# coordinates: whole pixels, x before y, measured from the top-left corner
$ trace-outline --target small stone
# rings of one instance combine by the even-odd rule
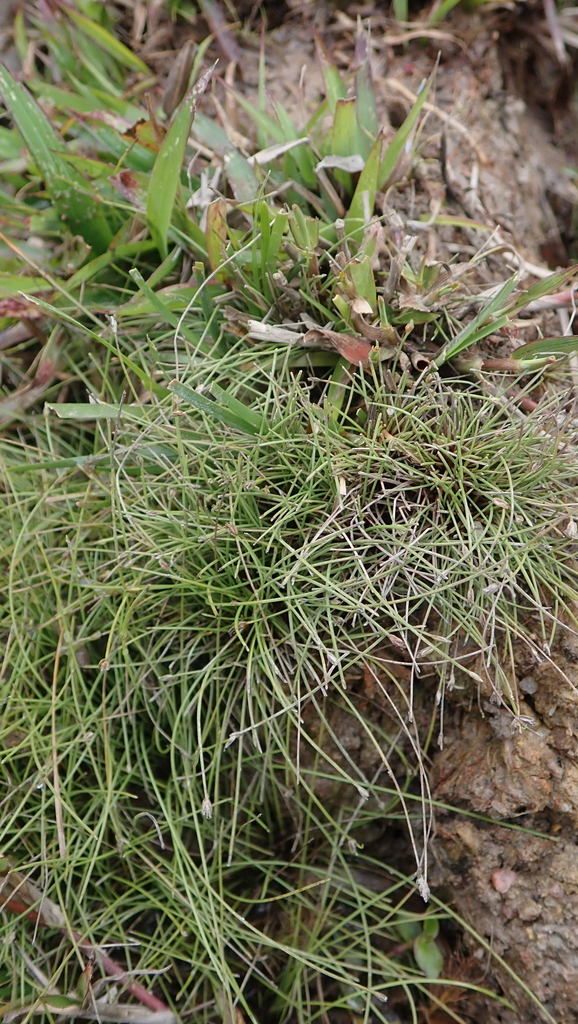
[[[519,687],[523,692],[527,694],[531,694],[535,693],[538,689],[538,684],[533,676],[530,675],[523,678],[519,683]]]
[[[541,915],[542,911],[541,905],[532,900],[527,900],[518,910],[518,915],[522,921],[534,921]]]
[[[507,869],[498,869],[492,873],[491,880],[495,889],[502,894],[507,893],[517,880],[517,875],[514,871]]]

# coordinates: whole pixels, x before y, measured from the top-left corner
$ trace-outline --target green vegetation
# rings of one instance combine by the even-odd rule
[[[350,90],[320,43],[327,99],[301,132],[282,108],[266,110],[263,78],[258,104],[236,97],[260,144],[249,159],[199,107],[212,76],[197,53],[187,93],[168,124],[139,101],[152,82],[146,65],[113,36],[105,7],[85,0],[44,22],[15,25],[23,61],[31,39],[47,57],[26,88],[0,67],[0,88],[12,124],[2,128],[0,328],[33,323],[3,354],[0,449],[3,585],[1,865],[7,902],[0,967],[3,1012],[128,1020],[127,1002],[144,1002],[137,1020],[265,1021],[311,1022],[343,1009],[356,1021],[386,1021],[390,1006],[410,1021],[475,984],[452,979],[437,932],[450,911],[415,899],[414,886],[427,897],[427,852],[432,810],[412,699],[425,666],[436,668],[442,689],[460,679],[486,683],[517,714],[510,669],[514,643],[546,646],[555,632],[559,604],[576,600],[572,547],[576,460],[556,423],[557,387],[531,415],[520,411],[525,386],[573,348],[568,339],[548,339],[516,350],[517,385],[483,374],[483,357],[471,347],[508,324],[525,305],[563,284],[571,270],[521,293],[516,277],[483,295],[475,274],[488,249],[464,267],[413,258],[411,240],[393,233],[386,190],[412,170],[430,81],[395,135],[380,131],[363,35]],[[100,948],[113,946],[117,985],[84,971],[89,946],[110,976]],[[333,723],[336,709],[372,755],[364,768]],[[380,858],[388,831],[408,846],[404,870]],[[360,695],[368,677],[388,712],[367,716]],[[412,669],[410,687],[401,685],[386,651],[393,645]]]

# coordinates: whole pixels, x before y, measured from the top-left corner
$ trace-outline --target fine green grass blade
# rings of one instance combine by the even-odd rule
[[[163,259],[168,255],[168,233],[178,188],[187,141],[198,104],[210,81],[216,65],[208,69],[191,89],[178,109],[164,139],[157,155],[150,179],[146,207],[146,217],[151,235]]]
[[[36,296],[30,296],[25,293],[21,293],[27,300],[41,307],[55,319],[71,326],[88,335],[113,353],[130,370],[144,383],[147,388],[159,397],[164,397],[168,394],[167,390],[156,382],[129,357],[120,353],[117,347],[103,336],[98,334],[68,314],[49,303]]]
[[[73,234],[80,234],[96,253],[104,252],[112,239],[112,231],[102,211],[102,205],[92,197],[88,183],[58,155],[57,151],[62,147],[62,141],[56,134],[50,123],[28,91],[18,83],[4,66],[0,65],[0,88],[7,106],[42,176],[60,218]]]
[[[21,293],[24,298],[42,308],[55,319],[68,324],[87,334],[95,340],[106,344],[101,336],[62,310],[61,310],[37,296],[33,296],[23,291]],[[116,350],[111,346],[111,347],[116,354]]]
[[[161,296],[156,292],[144,281],[139,271],[133,268],[129,273],[130,275],[151,305],[164,319],[166,323],[179,330],[194,348],[199,348],[200,351],[207,352],[210,346],[205,342],[200,340],[185,324],[181,323],[181,318],[176,315],[163,300]]]

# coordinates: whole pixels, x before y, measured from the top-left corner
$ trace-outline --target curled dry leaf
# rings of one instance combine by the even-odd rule
[[[144,209],[145,205],[145,194],[136,176],[132,171],[125,170],[116,175],[111,175],[108,180],[129,203],[138,209]]]
[[[238,333],[237,327],[241,325],[246,329],[247,336],[255,340],[300,346],[336,352],[355,366],[367,366],[375,343],[381,343],[379,359],[392,358],[398,349],[386,347],[388,340],[398,342],[397,336],[392,328],[393,339],[383,329],[379,328],[379,336],[366,340],[362,337],[336,332],[326,328],[316,327],[310,329],[304,334],[299,331],[301,324],[277,326],[250,319],[231,307],[226,307],[225,311],[229,319],[227,325],[234,333]]]
[[[61,337],[60,333],[55,333],[43,347],[33,380],[0,399],[0,424],[5,425],[14,419],[23,416],[27,410],[39,400],[43,394],[53,383],[59,371],[60,359]],[[28,296],[23,296],[28,300]]]
[[[225,59],[229,62],[239,63],[240,51],[234,35],[226,19],[223,6],[218,0],[199,0],[199,7],[208,24]]]
[[[360,296],[356,296],[351,303],[351,309],[353,313],[363,316],[371,316],[373,312],[372,307],[368,300]]]
[[[168,76],[164,92],[162,106],[166,115],[170,117],[184,97],[188,89],[195,53],[198,48],[194,38],[189,38],[178,52]]]
[[[0,331],[0,350],[8,349],[16,345],[33,337],[38,328],[34,329],[30,321],[32,318],[25,317],[22,321]]]
[[[336,352],[351,363],[358,366],[367,366],[373,346],[361,338],[346,334],[341,334],[328,329],[315,329],[309,331],[302,337],[301,344],[307,347],[314,347]]]
[[[126,990],[143,1005],[141,1006],[107,1004],[108,1010],[98,1013],[91,1010],[80,1009],[75,1005],[57,1008],[60,1016],[81,1016],[125,1024],[174,1024],[175,1017],[163,1001],[150,992],[137,980],[129,979],[125,971],[103,950],[93,945],[76,931],[69,932],[64,915],[58,906],[48,898],[22,873],[13,869],[9,858],[0,858],[0,908],[20,915],[24,914],[39,925],[62,930],[66,937],[71,937],[78,947],[92,959],[97,960],[106,974],[124,983]],[[16,1019],[30,1010],[37,1013],[38,1006],[34,1003],[34,1009],[21,1007],[4,1017],[4,1021]]]
[[[421,373],[426,371],[431,366],[431,359],[424,353],[416,351],[411,351],[409,354],[410,361],[414,369]]]
[[[0,865],[4,872],[0,876],[0,907],[19,914],[26,913],[29,918],[47,927],[60,929],[65,927],[65,918],[59,907],[45,896],[25,875],[18,871],[11,869],[10,863],[7,858],[1,858]]]
[[[30,299],[22,297],[9,296],[4,298],[0,299],[0,318],[9,318],[20,319],[25,318],[29,320],[40,319],[45,316],[45,312],[33,303]],[[53,293],[43,293],[43,298],[50,302]]]
[[[361,313],[356,311],[354,302],[351,308],[351,316],[352,324],[362,337],[375,344],[384,345],[395,345],[399,344],[399,339],[394,328],[389,325],[385,328],[381,326],[368,324]]]
[[[62,1019],[72,1019],[79,1018],[107,1022],[107,1024],[175,1024],[176,1017],[169,1009],[163,1012],[148,1010],[140,1006],[109,1002],[104,998],[91,1001],[90,1005],[84,1006],[63,998],[48,998],[44,1000],[6,1012],[3,1017],[5,1024],[32,1014],[43,1014],[48,1012]]]
[[[157,123],[156,120],[141,118],[121,134],[126,141],[133,143],[137,143],[143,147],[153,152],[158,152],[164,133],[164,128]]]
[[[360,155],[342,156],[331,154],[319,161],[315,167],[315,172],[329,168],[334,168],[351,173],[361,172],[365,165],[365,159]]]
[[[260,322],[249,319],[247,322],[247,335],[254,340],[269,342],[300,345],[304,344],[304,335],[297,330],[291,330],[285,327],[281,327]]]

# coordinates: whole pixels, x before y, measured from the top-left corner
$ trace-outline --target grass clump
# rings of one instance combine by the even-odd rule
[[[126,443],[127,426],[116,441],[118,500],[130,550],[146,572],[159,560],[170,567],[170,578],[198,604],[199,627],[234,634],[248,654],[249,668],[273,681],[281,675],[291,692],[302,671],[306,678],[319,658],[321,683],[345,682],[347,670],[396,634],[419,674],[420,650],[441,668],[452,665],[452,649],[459,638],[468,638],[480,653],[498,692],[504,691],[506,646],[525,633],[517,611],[524,607],[543,617],[540,642],[547,643],[557,617],[542,610],[557,594],[572,593],[571,541],[563,530],[574,513],[575,465],[571,449],[561,448],[558,435],[539,431],[535,420],[470,386],[453,387],[442,381],[392,391],[377,374],[364,376],[346,388],[339,425],[326,410],[319,383],[278,385],[264,399],[265,415],[272,427],[258,437],[210,432],[207,421],[190,430],[186,404],[178,439],[158,422]],[[133,466],[142,449],[148,462],[153,436],[158,471],[143,484]],[[290,655],[283,674],[281,648]]]
[[[571,520],[576,505],[576,462],[546,403],[526,417],[499,377],[488,380],[476,343],[507,326],[525,305],[564,283],[568,270],[524,292],[514,277],[487,294],[475,276],[488,251],[459,266],[428,262],[388,204],[391,188],[412,170],[429,82],[396,134],[379,130],[365,36],[359,35],[353,95],[321,44],[327,99],[301,132],[285,114],[236,98],[258,130],[260,148],[251,162],[198,106],[211,74],[194,65],[188,91],[170,124],[137,100],[147,67],[117,43],[101,7],[60,8],[48,25],[18,21],[18,40],[51,55],[30,83],[45,112],[4,68],[0,85],[14,124],[1,139],[27,158],[10,164],[0,198],[13,226],[1,254],[2,328],[25,327],[10,351],[0,414],[5,430],[0,452],[4,585],[2,876],[7,906],[0,983],[5,1012],[14,1017],[67,1015],[170,1024],[176,1014],[206,1021],[278,1021],[427,1019],[443,975],[451,989],[451,959],[437,934],[446,911],[413,901],[414,881],[427,897],[427,846],[432,824],[417,687],[434,672],[443,688],[474,681],[519,714],[512,672],[516,643],[542,651],[558,626],[558,605],[575,597]],[[546,339],[516,351],[509,369],[537,372],[573,349],[573,339]],[[382,864],[394,836],[401,863]],[[128,96],[119,86],[126,67],[135,77]],[[368,692],[377,693],[379,714],[367,711]]]
[[[424,978],[442,968],[429,916],[411,903],[408,878],[376,856],[388,830],[410,823],[422,892],[426,890],[428,832],[427,781],[419,764],[419,736],[411,719],[412,689],[434,665],[449,684],[481,673],[515,705],[506,665],[518,640],[537,648],[555,629],[555,603],[573,590],[571,543],[564,532],[576,467],[558,439],[475,389],[442,384],[391,391],[378,375],[362,375],[347,393],[339,427],[325,411],[318,381],[307,387],[280,372],[261,400],[270,429],[258,439],[211,423],[197,410],[172,412],[166,398],[137,425],[126,419],[79,470],[63,465],[52,478],[33,451],[5,443],[5,503],[15,537],[8,592],[12,633],[5,660],[5,809],[3,847],[44,882],[44,890],[95,945],[101,933],[141,972],[163,970],[154,987],[171,1006],[200,1006],[206,1021],[237,1005],[247,1019],[309,1020],[338,1007],[386,1021],[384,997],[418,1006],[436,995]],[[69,943],[60,941],[47,957],[52,981],[77,1006],[77,967]],[[359,707],[361,680],[368,671],[390,714],[373,721]],[[46,1010],[46,990],[24,972],[25,1005]],[[413,684],[400,687],[395,661],[411,666]],[[32,959],[30,928],[22,918],[19,941]],[[334,707],[345,709],[347,725],[333,717]],[[382,778],[396,765],[398,782]],[[55,649],[58,653],[57,687],[53,683]],[[347,738],[357,729],[357,749]]]

